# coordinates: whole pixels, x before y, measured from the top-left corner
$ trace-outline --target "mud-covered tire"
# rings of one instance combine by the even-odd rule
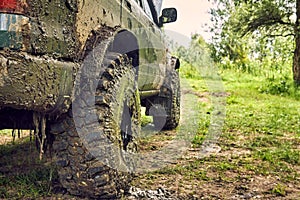
[[[51,131],[55,136],[53,147],[58,168],[59,179],[62,185],[70,194],[85,197],[101,199],[115,199],[121,196],[123,192],[129,189],[129,183],[132,177],[132,173],[118,170],[117,168],[109,166],[95,155],[95,152],[90,151],[94,147],[100,154],[105,145],[101,145],[100,136],[96,130],[101,130],[107,139],[117,146],[119,150],[118,153],[122,154],[122,150],[129,152],[137,152],[138,135],[140,126],[140,101],[138,91],[136,84],[136,72],[127,56],[114,53],[107,53],[102,63],[105,69],[101,71],[96,90],[93,97],[89,99],[90,91],[84,91],[89,87],[87,81],[83,78],[79,84],[83,89],[79,89],[72,106],[68,113],[51,125]],[[94,112],[97,117],[96,122],[89,119],[90,112]],[[80,106],[74,114],[74,105]],[[108,155],[112,157],[122,157],[122,155]],[[129,164],[134,166],[134,163]],[[88,103],[89,101],[94,103]]]
[[[179,75],[178,71],[174,70],[172,70],[166,78],[166,80],[164,84],[163,89],[167,91],[162,95],[160,95],[152,100],[155,106],[158,110],[154,112],[153,117],[153,122],[156,128],[158,129],[169,130],[174,129],[179,125],[180,115],[180,94],[181,96],[180,87],[180,82]],[[160,111],[163,110],[163,112]]]

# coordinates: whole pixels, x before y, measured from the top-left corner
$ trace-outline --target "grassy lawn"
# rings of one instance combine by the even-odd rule
[[[263,199],[300,199],[300,109],[299,96],[293,95],[274,95],[262,93],[260,89],[264,83],[263,78],[228,70],[224,70],[221,74],[226,94],[226,116],[221,136],[216,144],[221,147],[220,151],[203,158],[193,157],[193,150],[187,152],[187,156],[180,159],[176,165],[166,167],[160,170],[146,174],[136,179],[135,185],[142,185],[147,188],[154,188],[159,185],[174,190],[179,197],[189,199],[193,198],[216,199],[248,199],[252,198]],[[185,89],[189,88],[199,98],[198,103],[200,115],[197,133],[193,140],[192,146],[195,151],[199,149],[206,138],[209,129],[212,111],[214,107],[209,90],[206,86],[207,80],[192,77],[183,79]]]

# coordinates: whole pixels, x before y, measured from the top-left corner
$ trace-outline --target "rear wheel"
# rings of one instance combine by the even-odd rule
[[[53,147],[56,154],[60,182],[71,194],[76,195],[101,199],[112,199],[116,198],[129,188],[128,184],[131,179],[131,172],[135,165],[134,160],[127,158],[124,152],[137,152],[138,137],[140,126],[140,101],[135,79],[135,70],[127,56],[114,53],[107,53],[102,64],[104,68],[99,76],[99,80],[96,87],[96,91],[91,91],[90,80],[82,74],[79,83],[80,87],[77,91],[71,110],[64,116],[51,126],[51,131],[56,137]],[[104,152],[112,155],[100,156]],[[106,143],[105,139],[111,143],[111,146]],[[112,148],[118,149],[113,151]]]
[[[167,78],[163,87],[166,91],[161,95],[153,99],[153,103],[154,107],[150,113],[153,117],[153,122],[156,128],[158,129],[162,129],[167,130],[174,129],[179,125],[180,115],[180,81],[178,71],[174,70],[172,70]]]

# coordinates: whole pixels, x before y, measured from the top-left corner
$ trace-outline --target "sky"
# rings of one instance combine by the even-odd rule
[[[190,38],[192,33],[198,33],[202,35],[207,42],[212,36],[208,33],[204,31],[208,29],[205,25],[210,23],[210,15],[208,12],[212,5],[208,0],[163,0],[163,8],[171,7],[175,7],[178,13],[178,17],[177,21],[169,24],[165,24],[164,27],[168,36],[175,40],[180,44],[186,46]]]

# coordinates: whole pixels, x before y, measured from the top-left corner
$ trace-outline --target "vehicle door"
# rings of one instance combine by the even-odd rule
[[[158,26],[158,19],[157,14],[153,14],[154,7],[149,5],[148,0],[123,0],[122,6],[123,4],[122,22],[123,26],[129,28],[134,34],[137,38],[139,45],[139,70],[138,83],[140,91],[146,91],[159,89],[162,84],[163,79],[165,71],[164,70],[166,61],[164,60],[165,56],[165,48],[162,42],[162,33]]]

